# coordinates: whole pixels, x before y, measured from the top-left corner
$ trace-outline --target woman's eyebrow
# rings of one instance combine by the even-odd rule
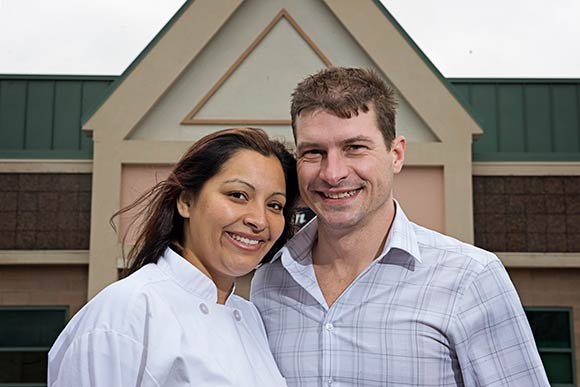
[[[234,178],[236,179],[231,179],[227,180],[222,183],[222,186],[226,184],[233,183],[240,183],[247,186],[249,188],[253,191],[255,191],[256,190],[254,186],[251,184],[250,183],[238,178]]]
[[[222,186],[229,183],[240,183],[246,186],[255,192],[256,188],[251,184],[250,183],[238,178],[234,178],[236,179],[230,179],[223,182]],[[284,192],[274,191],[270,196],[280,195],[286,198],[286,194]]]

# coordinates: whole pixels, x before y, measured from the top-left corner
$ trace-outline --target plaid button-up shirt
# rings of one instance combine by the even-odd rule
[[[397,204],[397,212],[382,254],[365,270],[361,273],[329,308],[318,285],[312,265],[311,248],[317,232],[316,219],[299,232],[276,257],[274,261],[261,267],[257,272],[252,283],[251,298],[262,314],[273,354],[289,386],[331,386],[463,386],[524,387],[549,386],[530,328],[517,294],[504,268],[496,256],[488,252],[411,223]]]

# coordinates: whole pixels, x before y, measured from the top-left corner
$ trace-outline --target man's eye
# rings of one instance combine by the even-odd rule
[[[322,154],[322,151],[321,151],[317,149],[309,149],[311,150],[307,150],[302,153],[302,157],[316,157]]]
[[[356,144],[352,144],[347,147],[348,152],[349,151],[357,152],[365,150],[368,148],[364,145]]]

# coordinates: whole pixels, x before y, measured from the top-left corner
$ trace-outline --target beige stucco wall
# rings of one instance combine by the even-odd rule
[[[12,265],[1,265],[0,270],[0,305],[7,306],[20,306],[24,305],[41,306],[68,306],[70,315],[74,315],[87,301],[88,269],[86,265],[56,266],[34,266]]]

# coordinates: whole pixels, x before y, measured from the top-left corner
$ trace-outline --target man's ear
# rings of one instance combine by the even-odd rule
[[[393,173],[398,174],[402,170],[404,162],[405,149],[406,145],[406,141],[405,137],[401,136],[397,136],[393,141],[391,151],[393,155]]]
[[[189,218],[190,216],[189,210],[192,203],[192,199],[190,194],[186,191],[182,191],[179,196],[176,202],[176,206],[179,213],[183,218]]]

